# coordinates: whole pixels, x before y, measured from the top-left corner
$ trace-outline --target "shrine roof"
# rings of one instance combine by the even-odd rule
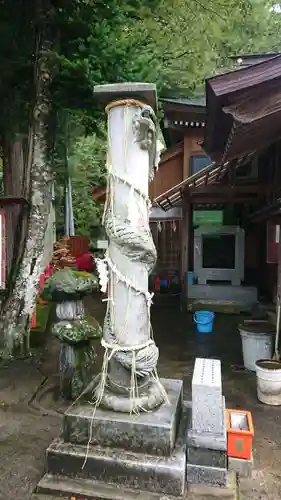
[[[231,165],[231,162],[227,161],[223,164],[219,164],[210,161],[210,164],[204,168],[188,177],[181,182],[155,198],[154,198],[153,202],[165,211],[177,206],[181,205],[183,197],[183,192],[186,190],[192,191],[192,195],[196,195],[196,191],[199,191],[211,185],[217,187],[221,187],[221,181],[225,176]],[[251,152],[244,157],[239,158],[235,163],[235,169],[239,168],[253,156],[255,152]],[[223,185],[221,192],[223,195]]]
[[[159,101],[161,102],[174,104],[178,104],[188,106],[206,107],[206,100],[205,96],[197,96],[199,97],[189,98],[164,98],[160,98]]]
[[[216,76],[206,80],[207,116],[203,148],[208,156],[218,163],[228,161],[255,150],[260,150],[277,141],[281,136],[280,122],[281,118],[281,55],[277,55],[262,62],[233,71]]]

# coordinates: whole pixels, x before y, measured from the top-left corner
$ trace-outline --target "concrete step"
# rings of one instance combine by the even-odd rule
[[[68,498],[72,496],[76,497],[78,499],[83,498],[83,500],[153,500],[175,500],[183,497],[177,497],[160,493],[153,493],[146,491],[135,490],[123,487],[90,480],[80,479],[48,474],[45,475],[38,484],[37,490],[39,494],[56,495],[62,495]]]
[[[221,488],[202,485],[189,485],[182,496],[164,495],[160,493],[153,493],[145,491],[129,489],[122,486],[118,487],[113,485],[90,480],[69,478],[68,477],[46,474],[39,483],[37,488],[38,494],[33,495],[32,500],[49,500],[70,499],[72,495],[78,500],[81,498],[84,500],[180,500],[215,500],[219,499],[224,500],[237,500],[236,478],[234,473],[228,474],[227,488]],[[52,495],[47,497],[46,495]]]
[[[85,466],[83,467],[87,450],[87,446],[67,443],[60,439],[56,439],[47,450],[47,472],[51,474],[73,478],[89,479],[117,485],[126,485],[126,487],[166,494],[171,494],[180,495],[184,492],[186,463],[185,443],[181,440],[178,444],[170,457],[153,456],[140,453],[130,453],[123,450],[108,448],[104,448],[97,446],[90,446],[88,452]]]

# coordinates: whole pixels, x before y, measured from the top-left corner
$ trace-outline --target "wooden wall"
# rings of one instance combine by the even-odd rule
[[[170,152],[170,151],[165,152],[160,162],[158,170],[155,174],[153,182],[149,185],[149,195],[152,200],[163,193],[167,191],[182,181],[183,148],[180,144],[179,146]]]
[[[203,129],[193,129],[188,131],[188,134],[184,137],[184,141],[173,148],[168,150],[164,153],[160,162],[158,171],[155,175],[154,181],[150,184],[149,195],[152,200],[180,183],[190,175],[190,156],[197,154],[203,154],[202,150],[199,144],[203,139]],[[163,226],[163,231],[157,233],[157,220],[150,224],[154,235],[154,239],[158,252],[157,272],[167,272],[179,276],[183,274],[183,269],[181,269],[181,258],[182,250],[181,246],[182,234],[182,221],[178,220],[174,221],[166,221]],[[187,253],[190,267],[194,266],[191,261],[193,254],[193,235],[191,231],[188,243],[189,251]],[[176,232],[172,227],[176,223]]]
[[[155,175],[155,177],[149,188],[149,195],[152,200],[166,191],[172,188],[187,178],[190,174],[190,156],[197,154],[204,154],[199,144],[203,139],[203,129],[193,129],[188,131],[187,135],[184,137],[184,141],[173,148],[164,152],[160,162],[158,171]]]
[[[193,155],[205,154],[204,153],[199,143],[203,140],[203,133],[202,129],[197,130],[195,129],[190,132],[189,134],[184,137],[184,143],[183,166],[183,180],[191,175],[190,168],[190,157]]]
[[[162,219],[160,223],[161,225],[161,230],[159,230],[157,221],[150,221],[150,226],[157,251],[157,262],[156,267],[154,270],[154,274],[166,274],[173,276],[179,277],[181,249],[181,221],[176,219]]]

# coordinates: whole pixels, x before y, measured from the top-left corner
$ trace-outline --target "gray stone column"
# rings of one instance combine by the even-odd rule
[[[152,180],[157,155],[156,146],[156,120],[153,108],[156,104],[156,95],[155,86],[151,84],[115,84],[95,87],[94,94],[105,104],[108,117],[108,159],[107,163],[108,175],[107,190],[108,194],[105,209],[104,223],[109,240],[109,246],[106,259],[109,274],[108,291],[108,309],[105,319],[102,345],[105,349],[105,360],[100,382],[95,391],[96,398],[102,406],[119,412],[127,412],[147,410],[158,406],[164,401],[165,393],[157,377],[156,368],[159,354],[158,349],[151,337],[150,318],[150,308],[152,296],[148,293],[148,276],[155,264],[157,256],[149,226],[149,216],[150,202],[148,196],[148,183]]]

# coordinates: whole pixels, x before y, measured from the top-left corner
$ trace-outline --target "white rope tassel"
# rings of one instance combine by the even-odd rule
[[[95,414],[97,409],[100,405],[104,392],[106,384],[108,371],[109,357],[109,352],[106,348],[104,355],[103,363],[102,367],[100,380],[98,384],[95,392],[99,394],[94,404],[93,411],[91,416],[91,420],[89,432],[89,438],[87,444],[85,458],[81,468],[83,470],[87,462],[91,443],[93,435],[93,427]]]

